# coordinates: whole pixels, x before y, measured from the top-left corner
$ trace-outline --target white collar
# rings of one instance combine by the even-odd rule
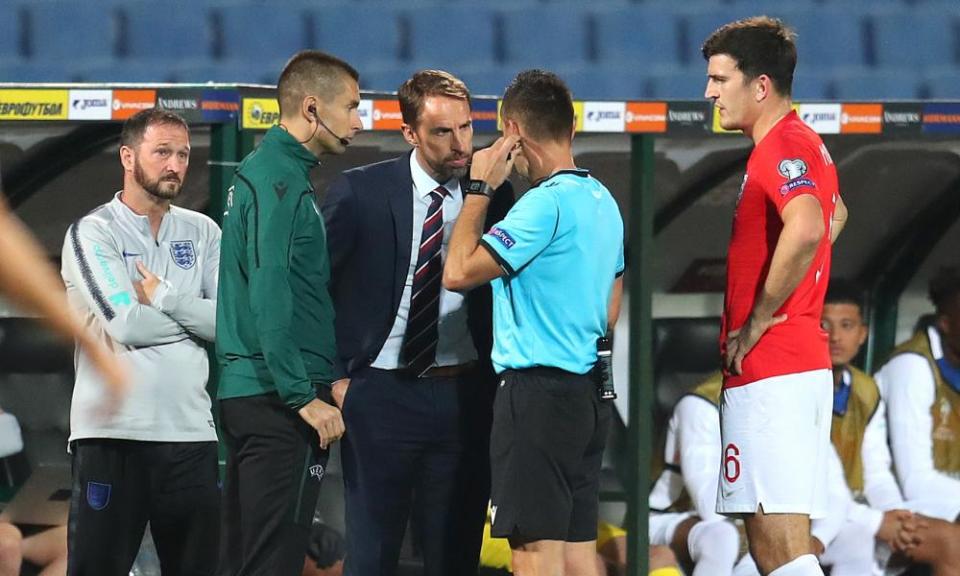
[[[943,357],[943,349],[940,335],[935,326],[928,326],[927,332],[930,343],[931,353],[935,360],[938,360]]]
[[[426,200],[429,196],[431,192],[441,185],[432,178],[422,167],[417,159],[418,152],[415,148],[410,156],[410,161],[411,173],[416,194],[422,199]],[[456,198],[460,196],[460,184],[458,179],[454,178],[442,185],[447,189],[449,195]]]

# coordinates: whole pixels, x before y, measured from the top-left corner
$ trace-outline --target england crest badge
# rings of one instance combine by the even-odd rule
[[[183,269],[190,269],[195,265],[196,257],[194,245],[191,240],[186,240],[182,241],[171,241],[170,248],[171,255],[176,265]]]

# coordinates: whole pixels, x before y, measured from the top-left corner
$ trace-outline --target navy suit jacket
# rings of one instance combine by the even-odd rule
[[[376,359],[395,321],[410,263],[413,223],[412,177],[410,167],[410,152],[397,158],[344,171],[330,186],[321,209],[325,221],[331,268],[331,290],[336,316],[335,327],[339,361],[335,367],[337,379],[347,377],[368,366]],[[493,374],[489,359],[492,342],[492,299],[489,284],[470,290],[467,296],[468,324],[481,364]],[[497,190],[488,211],[485,230],[504,217],[514,201],[512,186],[507,182]]]

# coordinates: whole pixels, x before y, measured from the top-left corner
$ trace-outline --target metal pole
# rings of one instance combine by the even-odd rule
[[[626,488],[628,504],[626,527],[628,534],[628,573],[635,576],[645,576],[649,573],[648,535],[649,498],[653,402],[652,393],[652,321],[654,182],[654,137],[650,135],[633,135],[631,145],[631,183],[627,278],[629,288],[630,332],[629,384],[630,394],[628,441],[629,482]]]

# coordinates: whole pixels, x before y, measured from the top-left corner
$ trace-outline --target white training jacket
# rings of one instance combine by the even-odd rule
[[[87,438],[106,438],[169,442],[216,441],[210,398],[205,389],[210,371],[203,341],[214,341],[220,238],[220,228],[209,218],[197,212],[173,206],[163,218],[156,240],[153,236],[148,218],[137,214],[121,202],[119,191],[112,200],[83,217],[68,229],[62,253],[62,273],[71,307],[79,313],[87,325],[120,355],[129,368],[132,386],[116,412],[106,417],[102,410],[105,398],[103,381],[82,351],[75,355],[76,379],[71,408],[71,441]],[[162,280],[149,305],[139,304],[133,282],[143,279],[135,266],[138,260]]]
[[[900,354],[886,363],[875,375],[881,394],[887,405],[887,423],[889,427],[890,444],[898,480],[906,500],[919,501],[929,500],[933,497],[943,503],[938,514],[932,509],[923,512],[952,521],[960,514],[960,479],[953,478],[939,471],[934,467],[932,447],[933,420],[931,410],[935,397],[935,381],[927,359],[915,354]],[[932,355],[938,360],[943,354],[940,335],[934,327],[928,327]]]

